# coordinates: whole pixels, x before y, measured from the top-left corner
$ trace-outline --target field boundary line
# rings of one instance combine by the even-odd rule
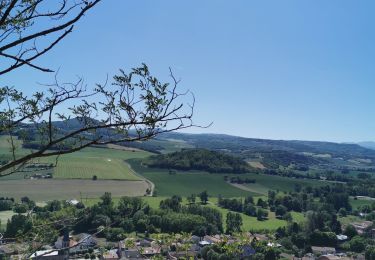
[[[150,193],[146,196],[148,196],[152,197],[154,193],[155,188],[155,184],[148,179],[143,176],[135,171],[132,167],[131,164],[130,164],[124,160],[124,163],[127,164],[131,172],[133,172],[133,174],[140,178],[148,184],[150,191]]]

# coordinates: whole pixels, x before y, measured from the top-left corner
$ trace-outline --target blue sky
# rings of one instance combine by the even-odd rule
[[[69,81],[77,75],[83,76],[89,83],[103,82],[107,74],[111,75],[121,68],[127,69],[145,62],[157,76],[167,80],[168,67],[172,67],[176,75],[182,79],[181,88],[192,90],[196,97],[196,109],[195,122],[199,124],[214,123],[209,129],[190,129],[189,132],[211,132],[261,138],[319,140],[345,142],[370,140],[375,141],[375,30],[374,1],[298,1],[223,1],[219,0],[193,1],[146,1],[142,0],[126,1],[106,0],[89,13],[77,26],[75,32],[38,63],[60,69],[60,78]],[[38,82],[48,82],[53,76],[26,69],[21,69],[2,78],[3,83],[24,88],[26,92]]]

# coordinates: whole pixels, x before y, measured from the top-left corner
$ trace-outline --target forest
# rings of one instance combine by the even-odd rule
[[[177,152],[153,156],[146,160],[144,163],[150,167],[170,169],[181,170],[197,170],[206,171],[212,173],[249,173],[252,169],[247,163],[240,158],[233,156],[214,151],[211,151],[203,149],[185,149],[179,152]]]

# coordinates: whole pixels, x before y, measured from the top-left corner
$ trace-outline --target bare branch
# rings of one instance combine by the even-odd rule
[[[4,58],[0,60],[2,65],[0,69],[0,75],[7,73],[20,67],[25,65],[43,72],[52,72],[52,69],[36,65],[32,62],[50,50],[73,30],[74,26],[85,14],[85,13],[98,4],[102,0],[63,0],[52,4],[53,11],[46,10],[47,0],[23,1],[12,0],[0,7],[0,56]],[[36,29],[35,28],[45,27],[45,25],[49,25],[46,28]]]
[[[6,98],[11,103],[6,110],[0,112],[0,133],[6,131],[21,138],[24,131],[27,138],[23,138],[24,142],[24,147],[33,148],[31,153],[17,157],[5,164],[0,166],[0,176],[12,174],[8,170],[36,158],[61,155],[75,152],[92,145],[141,141],[147,140],[159,134],[195,126],[192,121],[195,99],[193,95],[189,98],[190,91],[177,92],[179,81],[173,75],[170,69],[172,84],[160,82],[156,77],[152,76],[147,66],[142,63],[142,67],[132,69],[128,74],[121,70],[119,74],[114,76],[111,86],[99,85],[89,91],[81,78],[73,83],[59,83],[56,75],[54,84],[47,85],[50,89],[45,93],[35,93],[32,98],[25,97],[21,92],[11,88],[0,88],[0,100]],[[61,110],[60,106],[65,106],[74,103],[67,109]],[[70,120],[76,120],[73,127],[69,125]],[[185,102],[187,98],[192,100],[191,104]],[[55,122],[56,118],[62,121],[58,124]]]

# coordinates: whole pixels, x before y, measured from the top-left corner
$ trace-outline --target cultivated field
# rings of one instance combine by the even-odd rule
[[[133,174],[133,173],[127,164],[123,160],[99,157],[85,157],[69,158],[65,157],[60,160],[56,167],[54,171],[53,177],[56,179],[91,179],[95,175],[99,179],[126,180],[139,180],[139,177]]]
[[[205,190],[212,196],[216,197],[220,194],[225,197],[241,197],[249,195],[256,195],[256,194],[236,188],[225,182],[222,174],[211,174],[204,172],[182,172],[178,171],[176,175],[170,175],[167,170],[163,170],[147,168],[140,166],[139,163],[133,160],[134,161],[129,161],[135,171],[151,181],[155,184],[157,196],[170,196],[174,195],[187,196],[193,193],[197,194]]]
[[[169,174],[169,170],[161,169],[148,168],[141,166],[137,160],[130,160],[129,162],[136,171],[153,182],[156,186],[157,196],[169,196],[176,195],[187,196],[193,193],[198,193],[207,190],[211,196],[217,196],[220,194],[225,197],[242,197],[248,195],[266,195],[268,190],[293,191],[297,183],[302,186],[319,186],[325,183],[315,180],[310,180],[298,179],[276,176],[260,174],[255,174],[251,173],[247,174],[211,174],[206,172],[190,171],[177,171],[176,174]],[[225,175],[232,177],[237,177],[255,179],[256,183],[252,184],[234,185],[225,182],[224,177]]]
[[[62,200],[74,198],[78,199],[81,198],[98,198],[106,192],[111,192],[113,197],[130,196],[143,196],[148,188],[148,184],[144,181],[124,181],[102,180],[98,181],[86,180],[62,180],[47,179],[43,180],[12,180],[0,181],[0,196],[14,197],[15,199],[19,199],[24,196],[27,196],[36,201],[46,201],[55,199]]]
[[[246,184],[244,185],[254,192],[264,194],[266,194],[268,190],[277,190],[289,192],[294,190],[296,184],[301,185],[301,187],[308,186],[321,186],[325,184],[325,183],[317,180],[299,179],[271,175],[259,174],[246,174],[244,175],[240,175],[244,178],[248,178],[255,179],[257,183],[251,184]]]
[[[57,166],[54,171],[53,177],[56,179],[91,179],[95,174],[98,179],[127,180],[140,180],[139,176],[136,176],[125,161],[126,159],[135,158],[143,158],[149,156],[150,153],[142,151],[127,151],[115,149],[101,148],[88,148],[79,152],[65,155],[60,157]],[[47,162],[53,162],[55,158],[49,158]]]
[[[119,149],[117,145],[110,148],[87,148],[81,151],[75,153],[63,155],[58,158],[57,166],[52,168],[51,171],[54,179],[92,179],[94,175],[99,179],[126,180],[140,180],[139,176],[135,175],[125,160],[132,158],[143,158],[152,154],[150,153],[139,150]],[[0,158],[8,158],[10,155],[10,151],[9,136],[0,136]],[[42,172],[18,172],[9,176],[0,178],[0,181],[5,180],[9,180],[29,178],[33,174]],[[56,157],[49,157],[51,158],[35,159],[29,163],[41,163],[56,164]],[[18,146],[16,153],[19,155],[31,152],[22,148],[22,144],[15,136],[14,141]]]

